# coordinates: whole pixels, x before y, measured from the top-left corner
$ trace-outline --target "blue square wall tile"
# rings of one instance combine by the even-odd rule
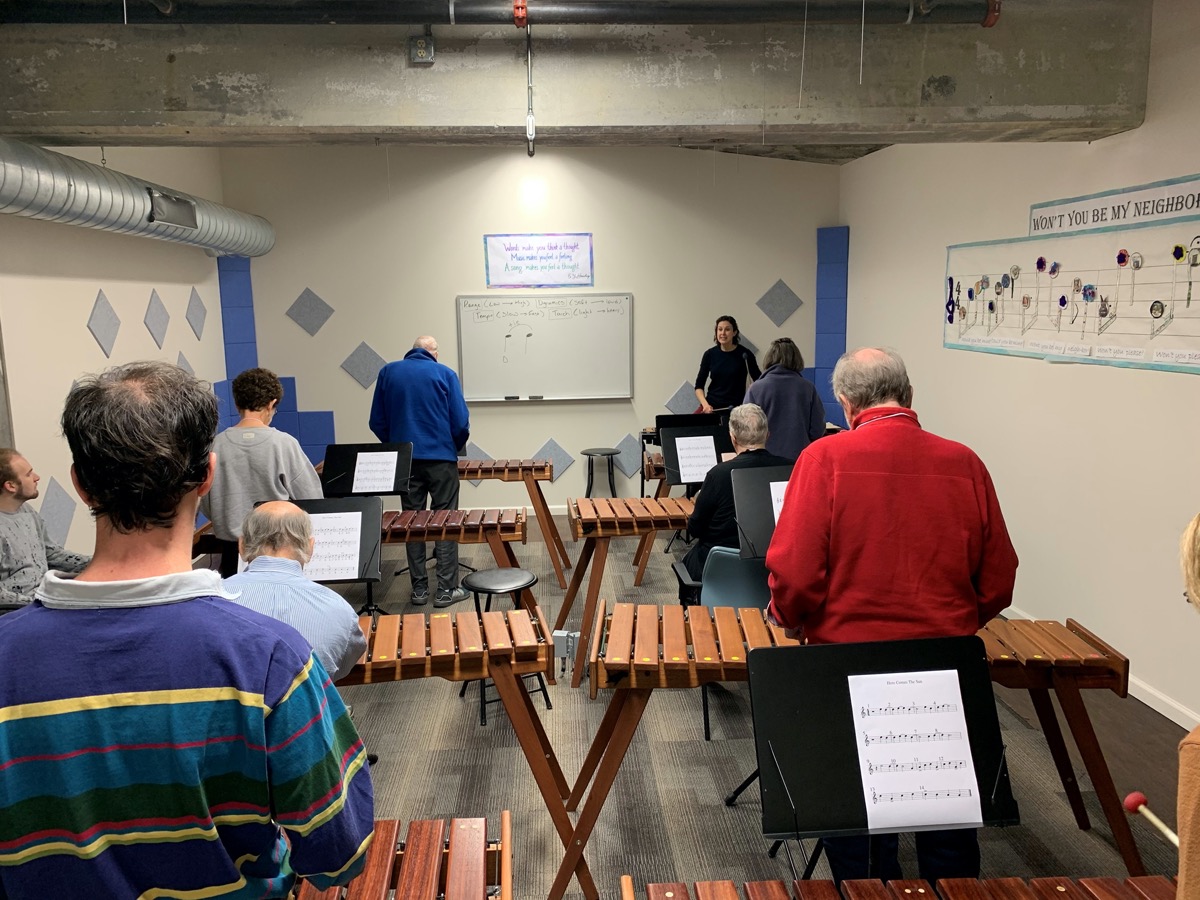
[[[226,373],[228,378],[232,379],[244,371],[258,366],[257,347],[255,343],[237,343],[225,345]]]
[[[322,444],[320,445],[302,445],[302,449],[311,462],[314,466],[323,461],[326,453],[327,445]]]
[[[256,342],[256,333],[253,307],[239,307],[235,308],[225,308],[222,312],[222,321],[223,335],[225,343],[247,343]]]
[[[299,440],[299,414],[295,412],[278,412],[272,420],[271,425],[275,428],[286,433]]]
[[[818,263],[848,263],[849,226],[833,226],[835,227],[818,228],[817,234]]]
[[[296,387],[295,378],[291,376],[280,376],[279,379],[283,388],[283,397],[279,404],[278,409],[279,413],[298,411],[298,400],[296,394]]]
[[[253,307],[253,297],[249,271],[219,272],[220,304],[222,309]]]
[[[847,295],[847,268],[845,263],[824,264],[820,263],[817,267],[816,291],[815,296],[818,303],[826,299],[845,299]]]
[[[846,339],[844,333],[818,333],[815,337],[815,354],[814,367],[819,369],[826,368],[832,369],[846,349]]]
[[[334,415],[332,411],[307,411],[298,413],[299,419],[300,441],[302,445],[310,446],[323,445],[335,443]]]
[[[217,258],[218,268],[218,272],[250,272],[251,261],[248,257],[240,256],[223,256]]]
[[[826,421],[831,422],[844,428],[848,428],[848,424],[845,419],[845,417],[840,405],[835,403],[825,403]]]
[[[225,417],[231,414],[235,414],[236,410],[232,398],[230,381],[228,379],[213,383],[214,392],[218,399],[218,412],[221,417]]]
[[[815,316],[817,333],[845,333],[847,322],[847,301],[843,298],[827,298],[816,301],[816,312]]]
[[[814,380],[818,393],[827,409],[827,418],[829,418],[829,409],[830,405],[836,406],[838,405],[832,391],[832,368],[827,368],[817,367]]]

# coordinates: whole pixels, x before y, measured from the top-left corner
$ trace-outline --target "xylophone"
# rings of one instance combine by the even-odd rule
[[[495,480],[524,483],[557,576],[560,588],[568,586],[563,569],[572,567],[564,544],[544,496],[539,482],[553,480],[553,464],[550,460],[515,459],[483,460],[459,459],[458,464],[459,479],[468,481]]]
[[[578,687],[581,681],[587,645],[607,557],[609,540],[614,537],[637,536],[642,537],[633,561],[637,569],[634,581],[635,586],[640,586],[652,551],[655,534],[659,529],[686,529],[687,521],[693,510],[693,504],[691,500],[665,497],[660,499],[638,498],[581,498],[567,501],[568,519],[574,541],[584,539],[584,545],[555,623],[555,631],[563,628],[590,562],[591,571],[581,625],[581,633],[572,676],[572,687]]]
[[[1049,900],[1056,897],[1065,900],[1175,900],[1175,884],[1163,876],[1139,876],[1122,880],[1108,877],[1071,879],[1064,877],[1033,878],[1027,884],[1021,878],[976,879],[945,879],[937,882],[936,890],[923,880],[897,880],[886,883],[874,880],[846,880],[838,887],[831,881],[793,881],[790,888],[781,880],[744,883],[742,895],[747,900],[896,900],[940,900]],[[739,891],[733,881],[692,882],[693,891],[684,883],[650,883],[645,888],[645,900],[740,900]],[[638,900],[631,876],[623,875],[620,882],[621,900]]]
[[[979,632],[987,650],[993,682],[1008,688],[1027,689],[1078,826],[1085,830],[1091,827],[1050,694],[1054,692],[1130,875],[1142,875],[1145,871],[1133,835],[1080,691],[1084,689],[1109,689],[1122,699],[1128,694],[1129,659],[1071,618],[1065,624],[1054,621],[995,619]]]
[[[562,843],[567,846],[574,829],[563,802],[571,791],[521,676],[540,672],[553,684],[554,644],[541,609],[534,604],[532,612],[523,609],[485,612],[478,616],[472,612],[438,612],[397,616],[362,616],[358,621],[369,646],[366,653],[344,678],[337,682],[338,686],[372,684],[437,676],[456,683],[491,677]],[[567,876],[575,873],[587,900],[599,900],[596,885],[580,853]]]
[[[441,820],[415,820],[410,823],[404,840],[400,840],[401,823],[396,820],[376,820],[373,841],[368,849],[364,870],[346,886],[320,891],[307,882],[302,883],[295,894],[296,900],[386,900],[429,900],[434,897],[480,900],[495,893],[503,900],[512,899],[512,831],[510,812],[501,812],[499,840],[488,840],[485,818],[456,818],[447,823]]]
[[[504,509],[385,511],[382,517],[382,539],[384,543],[399,543],[413,541],[452,541],[462,544],[488,544],[498,567],[520,568],[511,544],[515,542],[526,543],[526,513],[524,508]],[[520,593],[522,603],[531,613],[536,603],[531,590],[526,589]]]

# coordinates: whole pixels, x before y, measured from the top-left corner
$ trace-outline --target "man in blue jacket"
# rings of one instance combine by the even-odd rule
[[[412,442],[413,460],[408,489],[401,499],[405,510],[425,510],[427,501],[432,510],[457,509],[459,490],[457,457],[469,438],[469,416],[457,374],[438,362],[438,343],[432,336],[420,336],[402,360],[386,364],[378,375],[369,423],[373,433],[384,443]],[[437,541],[434,548],[438,584],[434,607],[442,608],[465,599],[469,593],[458,586],[458,545],[452,541]],[[425,544],[421,542],[406,543],[414,605],[429,602]]]

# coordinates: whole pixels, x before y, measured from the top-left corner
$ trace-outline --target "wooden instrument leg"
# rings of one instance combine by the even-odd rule
[[[1075,679],[1062,673],[1056,666],[1052,671],[1052,681],[1066,720],[1097,794],[1128,872],[1132,876],[1140,876],[1146,873],[1127,818]]]
[[[588,536],[585,540],[579,560],[574,570],[570,584],[565,595],[557,618],[553,630],[560,630],[564,627],[571,608],[586,574],[595,549],[596,538]]]
[[[489,530],[485,532],[488,544],[498,567],[503,568],[520,568],[517,558],[509,543],[504,541],[499,533],[493,530]],[[535,616],[536,600],[531,589],[527,588],[520,591],[520,606],[528,612],[531,616]]]
[[[562,900],[576,865],[582,861],[585,847],[638,726],[652,692],[652,688],[640,688],[618,692],[630,694],[624,703],[583,808],[578,817],[574,832],[568,844],[565,856],[548,896],[548,900]]]
[[[588,585],[588,589],[581,624],[580,637],[577,642],[576,655],[572,676],[571,687],[579,688],[588,653],[589,641],[602,580],[610,539],[606,537],[598,537]]]
[[[561,799],[559,787],[555,780],[554,771],[558,764],[550,744],[542,744],[531,719],[536,716],[528,696],[522,701],[523,684],[513,671],[509,661],[497,658],[490,661],[490,671],[495,685],[557,832],[568,853],[574,842],[574,828]],[[599,900],[599,894],[583,856],[581,846],[568,869],[560,868],[559,874],[564,876],[564,888],[574,873],[587,900]]]
[[[547,760],[560,798],[565,801],[570,793],[570,788],[539,716],[522,678],[517,677],[517,681],[520,687],[520,699],[526,711],[527,721],[533,729],[542,752],[542,756]]]
[[[602,721],[586,756],[566,803],[567,812],[575,812],[591,780],[609,742],[629,691],[624,690],[614,690]]]
[[[562,569],[571,567],[565,547],[539,484],[530,473],[526,473],[523,478],[532,505],[557,576],[560,588],[567,588],[567,583]]]
[[[640,587],[642,583],[648,562],[653,550],[653,546],[657,531],[652,531],[642,536],[639,545],[638,554],[635,554],[635,562],[637,569],[634,580],[634,585]]]
[[[1082,830],[1089,830],[1090,823],[1080,790],[1048,689],[1044,688],[1029,688],[1028,691],[1053,760],[1078,827]]]

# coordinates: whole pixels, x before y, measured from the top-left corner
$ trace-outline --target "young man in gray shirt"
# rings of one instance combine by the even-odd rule
[[[32,603],[34,590],[41,582],[48,569],[78,574],[92,558],[67,551],[49,538],[44,523],[38,513],[28,506],[27,502],[39,496],[38,483],[40,479],[28,461],[14,449],[2,448],[0,452],[0,613]]]

